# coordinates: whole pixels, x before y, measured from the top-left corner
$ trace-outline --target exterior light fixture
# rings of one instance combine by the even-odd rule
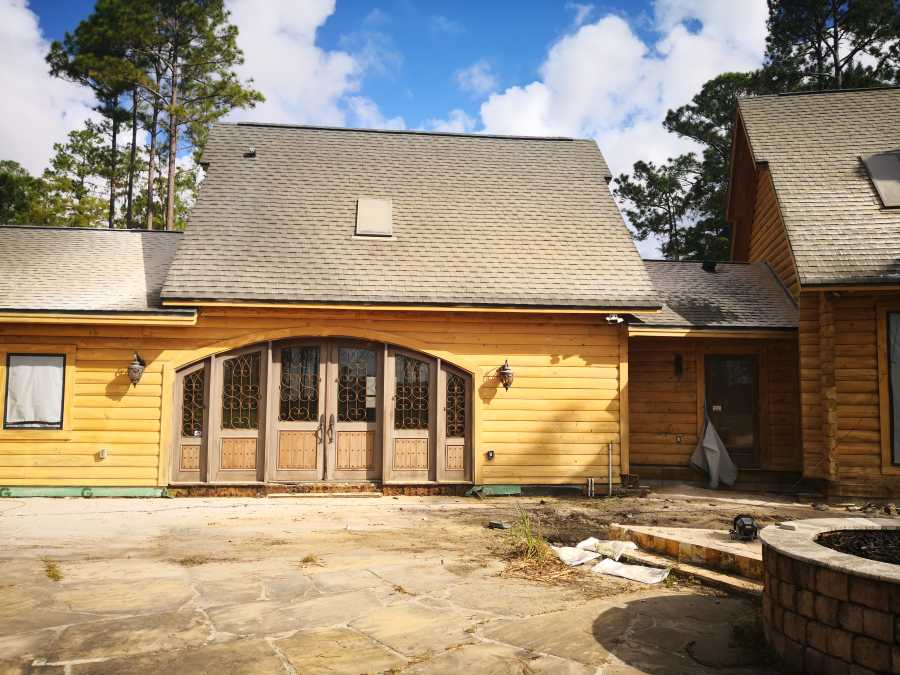
[[[622,324],[625,320],[617,314],[609,314],[606,317],[607,324],[614,325]]]
[[[508,391],[512,384],[514,379],[514,373],[509,364],[508,359],[506,359],[503,365],[497,371],[500,383],[504,388],[504,389]]]
[[[128,377],[133,386],[138,384],[144,372],[146,365],[144,361],[137,352],[135,352],[133,361],[129,365],[127,369]]]

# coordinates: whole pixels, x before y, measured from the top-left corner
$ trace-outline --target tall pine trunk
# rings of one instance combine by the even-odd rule
[[[118,155],[117,146],[118,130],[119,122],[117,112],[117,102],[113,99],[112,104],[111,118],[112,123],[109,184],[109,199],[108,228],[114,228],[116,191],[116,176]]]
[[[154,200],[154,188],[156,164],[159,109],[158,103],[154,102],[152,114],[152,122],[149,130],[150,138],[148,165],[147,209],[146,224],[148,230],[153,230]]]
[[[130,158],[128,170],[128,180],[126,204],[126,228],[133,228],[133,200],[134,180],[136,169],[137,135],[138,107],[138,91],[136,87],[132,89],[132,129],[130,153]]]
[[[840,54],[840,48],[839,25],[838,21],[839,15],[839,7],[836,0],[832,0],[832,29],[833,47],[834,69],[834,89],[842,89],[842,72]]]
[[[174,230],[174,217],[177,147],[178,119],[175,112],[178,102],[179,73],[178,64],[178,53],[174,52],[172,62],[172,73],[170,109],[168,123],[168,133],[169,137],[167,194],[166,207],[166,230]]]

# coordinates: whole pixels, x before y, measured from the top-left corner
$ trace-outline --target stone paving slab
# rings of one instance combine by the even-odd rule
[[[717,597],[688,588],[646,587],[619,580],[598,587],[571,580],[558,585],[502,576],[505,564],[493,550],[505,533],[489,531],[465,516],[471,508],[490,515],[490,503],[438,498],[312,500],[26,500],[13,511],[0,512],[0,535],[8,543],[1,557],[0,673],[122,674],[179,673],[277,674],[366,672],[540,674],[714,672],[688,655],[687,644],[701,639],[725,654],[733,623],[750,618],[759,608],[741,599]],[[46,557],[57,563],[62,579],[51,581],[41,560]],[[719,673],[747,673],[740,659]],[[366,529],[348,534],[346,523],[357,523]]]

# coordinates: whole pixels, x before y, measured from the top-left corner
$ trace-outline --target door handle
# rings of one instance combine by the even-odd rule
[[[319,421],[315,431],[315,435],[317,444],[322,442],[324,437],[325,427],[325,416],[321,415]]]
[[[334,428],[335,420],[333,412],[329,417],[328,432],[327,430],[328,436],[328,442],[333,444],[334,438]]]

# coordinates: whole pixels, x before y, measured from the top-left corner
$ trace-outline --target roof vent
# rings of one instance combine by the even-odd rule
[[[253,146],[249,146],[246,150],[244,154],[244,157],[251,158],[255,158],[256,156],[256,148]]]
[[[392,200],[383,198],[359,197],[357,207],[357,214],[355,235],[360,236],[392,237]]]
[[[709,260],[704,260],[702,263],[702,268],[704,272],[711,273],[716,273],[717,264],[715,261]]]
[[[900,151],[872,154],[861,158],[865,165],[878,194],[885,208],[895,208],[900,207]]]

